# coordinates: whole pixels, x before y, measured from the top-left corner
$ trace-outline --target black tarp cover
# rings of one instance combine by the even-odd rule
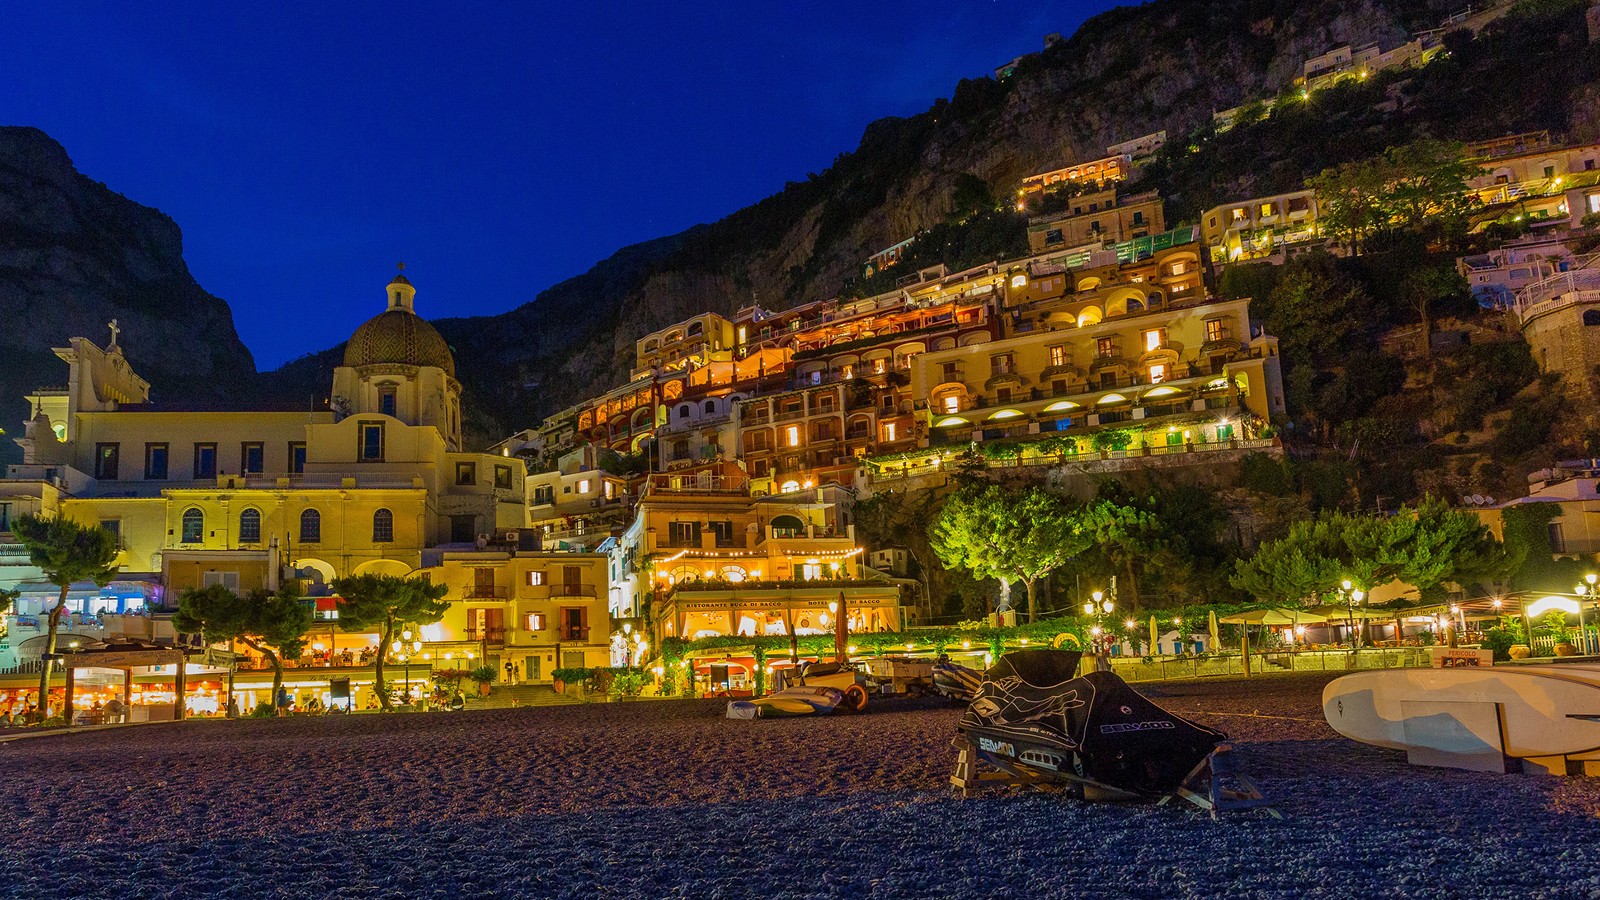
[[[960,729],[1024,748],[1041,746],[1071,755],[1073,770],[1081,776],[1134,793],[1155,795],[1174,791],[1184,778],[1226,735],[1190,722],[1157,706],[1110,672],[1095,672],[1074,678],[1080,654],[1071,651],[1031,650],[1007,653],[989,669],[979,690],[960,722]]]

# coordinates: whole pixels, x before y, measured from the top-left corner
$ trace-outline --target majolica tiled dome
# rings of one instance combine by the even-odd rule
[[[389,308],[359,327],[348,342],[344,356],[344,365],[350,367],[390,364],[438,367],[453,377],[455,372],[453,356],[447,344],[435,328],[414,313],[415,289],[403,274],[396,276],[386,288]]]
[[[356,367],[381,364],[396,364],[439,367],[452,377],[456,374],[452,352],[443,338],[432,325],[407,309],[391,308],[369,320],[356,330],[347,345],[344,356],[344,366]]]

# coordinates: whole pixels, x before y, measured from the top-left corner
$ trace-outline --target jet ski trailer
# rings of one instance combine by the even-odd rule
[[[1079,652],[1041,649],[1007,652],[986,673],[960,723],[954,745],[960,752],[950,784],[964,797],[988,786],[1065,792],[1084,800],[1167,800],[1176,796],[1211,812],[1270,806],[1254,783],[1234,766],[1224,734],[1165,711],[1109,672],[1094,672],[1075,678]]]

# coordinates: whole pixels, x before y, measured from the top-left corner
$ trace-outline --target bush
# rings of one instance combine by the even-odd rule
[[[251,711],[249,715],[250,718],[272,718],[276,716],[276,711],[271,703],[263,703],[255,706]]]
[[[642,692],[646,679],[642,673],[633,671],[616,674],[612,679],[607,693],[613,697],[636,697]]]
[[[486,664],[476,667],[467,673],[467,677],[480,685],[492,683],[496,677],[496,672],[494,668]]]
[[[1484,633],[1481,643],[1481,648],[1492,650],[1494,661],[1510,660],[1509,649],[1513,644],[1521,643],[1520,633],[1502,626],[1489,629]]]

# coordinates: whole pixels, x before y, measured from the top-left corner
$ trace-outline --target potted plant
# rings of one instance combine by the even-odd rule
[[[490,692],[490,686],[496,675],[494,668],[486,664],[472,669],[467,676],[478,685],[480,696],[488,696]]]
[[[1566,623],[1566,612],[1559,610],[1552,610],[1544,616],[1544,628],[1552,637],[1554,644],[1554,652],[1557,657],[1564,657],[1576,655],[1576,649],[1572,642],[1573,633]]]
[[[1509,644],[1506,655],[1513,660],[1520,660],[1529,658],[1533,651],[1528,643],[1525,632],[1520,624],[1511,623],[1502,627],[1509,637]]]

